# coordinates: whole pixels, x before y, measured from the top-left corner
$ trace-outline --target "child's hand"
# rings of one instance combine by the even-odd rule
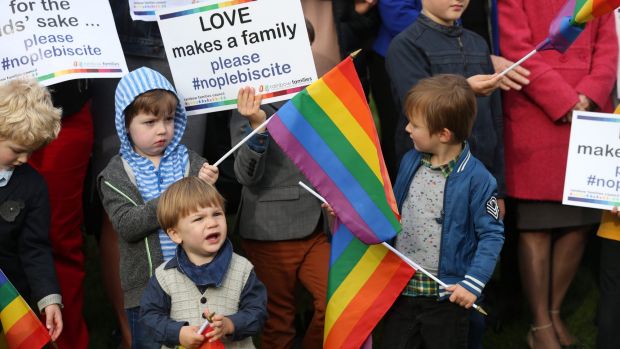
[[[182,326],[179,335],[179,341],[181,345],[187,349],[197,349],[202,344],[205,339],[205,336],[197,333],[199,326]]]
[[[46,319],[46,327],[48,330],[52,341],[56,341],[63,329],[63,324],[62,315],[59,304],[51,304],[44,308],[44,311]]]
[[[323,203],[322,202],[321,207],[327,211],[328,215],[327,217],[328,221],[328,225],[332,232],[334,231],[334,220],[336,217],[336,215],[332,207],[327,203]]]
[[[452,293],[449,299],[450,301],[459,305],[467,309],[468,309],[476,302],[477,296],[468,291],[468,290],[457,284],[458,285],[453,285],[445,289]]]
[[[254,88],[249,87],[245,87],[240,89],[238,93],[237,106],[239,113],[249,121],[251,127],[255,129],[263,123],[266,119],[266,113],[260,107],[262,99],[262,95],[256,95]]]
[[[213,165],[209,165],[206,161],[202,166],[198,174],[198,177],[203,180],[212,185],[214,185],[218,178],[219,174],[219,169]]]
[[[209,342],[214,342],[226,335],[232,334],[234,331],[234,325],[230,319],[220,314],[216,314],[212,316],[211,321],[212,321],[210,325],[213,330],[207,333],[205,337],[209,338]],[[208,315],[209,313],[208,309],[205,309],[205,314]]]
[[[476,95],[484,96],[488,96],[497,89],[500,85],[502,78],[497,74],[489,75],[479,74],[468,78],[467,81],[470,86],[474,91]]]
[[[619,219],[620,217],[620,211],[619,207],[615,206],[617,207],[614,207],[611,211],[612,215],[614,215],[618,217]]]

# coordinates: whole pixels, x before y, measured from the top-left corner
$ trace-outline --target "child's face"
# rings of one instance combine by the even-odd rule
[[[423,0],[422,3],[424,14],[437,23],[448,26],[452,26],[456,20],[460,18],[465,10],[470,0]]]
[[[32,151],[17,143],[13,142],[9,140],[0,140],[0,170],[4,170],[11,169],[17,166],[19,166],[27,162],[29,157]]]
[[[156,115],[149,113],[140,112],[134,116],[129,125],[128,132],[134,146],[134,150],[139,154],[147,158],[160,157],[172,140],[174,132],[174,113],[171,115]]]
[[[435,134],[431,135],[424,118],[418,111],[412,111],[409,116],[409,122],[406,127],[406,130],[409,134],[413,142],[415,149],[421,152],[435,154],[440,144],[439,135]]]
[[[202,265],[210,262],[215,256],[226,240],[227,234],[227,226],[224,211],[220,206],[210,206],[201,208],[185,217],[181,218],[174,228],[168,229],[168,233],[174,242],[181,245],[194,265]]]

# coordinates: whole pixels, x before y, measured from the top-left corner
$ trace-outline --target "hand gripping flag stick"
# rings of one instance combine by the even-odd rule
[[[393,252],[409,265],[417,271],[419,271],[426,275],[445,288],[449,287],[448,285],[427,271],[416,263],[412,261],[407,257],[386,242],[382,242],[381,244]],[[327,201],[319,194],[311,188],[304,183],[300,181],[297,183],[322,202],[327,204]],[[480,306],[476,304],[473,304],[472,307],[477,311],[484,315],[488,315],[486,311]]]

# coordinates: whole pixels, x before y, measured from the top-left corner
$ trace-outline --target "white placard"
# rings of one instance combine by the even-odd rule
[[[16,78],[31,77],[38,79],[42,84],[47,85],[78,78],[107,78],[120,77],[128,72],[121,46],[116,30],[110,6],[107,0],[4,0],[0,6],[0,82]]]
[[[134,20],[149,21],[156,21],[158,17],[157,16],[156,11],[168,8],[171,8],[188,5],[200,2],[200,0],[129,0],[129,6],[131,18]]]
[[[184,100],[189,115],[235,108],[239,88],[252,85],[264,98],[264,103],[288,99],[314,81],[317,77],[300,1],[264,0],[247,0],[221,1],[204,2],[187,7],[158,11],[158,21],[176,88]]]
[[[604,209],[610,209],[616,206],[620,206],[620,115],[613,114],[573,111],[570,140],[563,198],[563,204]]]

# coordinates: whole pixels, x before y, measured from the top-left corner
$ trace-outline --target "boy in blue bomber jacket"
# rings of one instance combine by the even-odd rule
[[[446,74],[423,79],[410,90],[406,97],[405,109],[409,122],[406,128],[415,148],[404,154],[394,188],[402,219],[402,230],[395,242],[396,248],[451,287],[444,288],[422,273],[416,273],[386,316],[382,348],[467,348],[469,311],[493,273],[504,239],[497,201],[497,183],[482,163],[472,156],[467,142],[476,114],[476,98],[466,79],[460,76]]]

